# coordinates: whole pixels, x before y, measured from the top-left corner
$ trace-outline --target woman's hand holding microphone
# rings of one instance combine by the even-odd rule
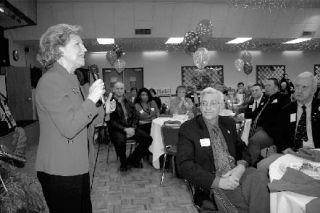
[[[115,100],[112,100],[111,102],[112,94],[113,93],[110,93],[106,101],[104,98],[104,93],[106,92],[104,83],[101,79],[97,79],[96,82],[95,80],[91,86],[90,85],[88,99],[89,99],[96,104],[100,99],[103,99],[102,103],[103,102],[105,107],[106,113],[110,113],[114,111],[116,107],[116,103]]]

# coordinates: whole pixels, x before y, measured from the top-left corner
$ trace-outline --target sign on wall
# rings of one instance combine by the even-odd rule
[[[319,84],[320,81],[320,64],[315,64],[314,67],[314,74],[317,78]]]
[[[182,84],[183,85],[187,87],[191,87],[196,86],[197,90],[201,90],[217,82],[222,83],[223,85],[224,79],[224,72],[223,65],[210,65],[203,68],[205,69],[201,71],[200,72],[196,66],[182,66],[181,68]]]

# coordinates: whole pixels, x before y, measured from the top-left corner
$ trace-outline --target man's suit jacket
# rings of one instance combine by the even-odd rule
[[[269,100],[266,107],[265,106],[261,106],[262,108],[265,107],[265,109],[261,109],[259,110],[263,110],[260,115],[254,115],[255,117],[258,116],[257,125],[258,127],[262,127],[268,135],[274,139],[275,138],[278,131],[277,126],[277,121],[280,111],[284,106],[290,102],[290,101],[287,97],[283,96],[282,96],[279,92],[274,94],[269,97]]]
[[[245,112],[245,117],[246,119],[250,119],[254,120],[257,115],[261,110],[262,108],[266,103],[268,99],[268,98],[263,92],[263,94],[258,107],[253,111],[252,110],[254,104],[254,100],[252,97],[251,100],[249,102],[247,107],[246,108],[244,114]]]
[[[176,156],[178,172],[183,177],[189,181],[194,185],[203,189],[204,190],[209,191],[215,177],[215,167],[213,153],[211,143],[207,146],[201,146],[200,140],[205,138],[210,139],[210,136],[206,125],[201,114],[200,115],[182,124],[179,133],[179,140],[177,148],[177,156]],[[232,118],[219,116],[219,120],[218,123],[227,144],[229,153],[237,160],[244,160],[250,163],[250,156],[246,148],[246,146],[237,135],[235,122]]]
[[[99,110],[91,100],[87,99],[83,100],[76,75],[69,74],[66,69],[56,62],[41,78],[38,83],[36,91],[36,104],[39,117],[40,131],[40,135],[36,163],[36,170],[56,175],[69,176],[83,174],[89,172],[88,152],[87,125],[91,123],[93,119],[97,120],[96,117]]]
[[[293,148],[294,146],[294,141],[296,126],[298,121],[296,117],[297,113],[297,109],[298,105],[297,102],[293,102],[287,105],[281,110],[278,122],[278,128],[279,130],[278,137],[276,137],[276,143],[278,151],[279,152],[281,152],[287,148]],[[311,105],[311,123],[312,133],[314,144],[316,148],[320,148],[320,100],[318,100],[314,98]],[[295,119],[291,118],[291,116],[296,118]]]
[[[129,128],[127,127],[136,128],[138,127],[139,120],[139,116],[136,110],[134,105],[125,98],[123,100],[127,113],[127,119],[125,119],[125,115],[120,102],[116,99],[115,98],[116,103],[116,107],[115,111],[110,114],[110,119],[108,122],[109,127],[111,131],[110,134],[112,134],[112,131],[124,132],[124,128]]]

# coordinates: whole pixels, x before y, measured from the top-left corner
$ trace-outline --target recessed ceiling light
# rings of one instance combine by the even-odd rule
[[[239,37],[237,38],[236,38],[227,42],[227,44],[237,44],[242,43],[248,41],[252,39],[251,37]]]
[[[1,6],[0,8],[0,12],[3,13],[4,13],[4,10]]]
[[[181,43],[184,39],[183,37],[171,37],[164,43],[167,44],[177,44]]]
[[[114,44],[114,38],[97,38],[97,42],[100,44]]]
[[[284,42],[282,43],[284,44],[294,44],[303,42],[311,40],[313,38],[298,38],[296,39],[291,40]]]

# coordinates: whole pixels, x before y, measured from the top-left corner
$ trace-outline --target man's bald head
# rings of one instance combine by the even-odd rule
[[[295,93],[295,97],[296,99],[299,103],[304,104],[312,101],[312,100],[317,88],[317,80],[313,73],[309,72],[303,72],[298,75],[294,81]]]

